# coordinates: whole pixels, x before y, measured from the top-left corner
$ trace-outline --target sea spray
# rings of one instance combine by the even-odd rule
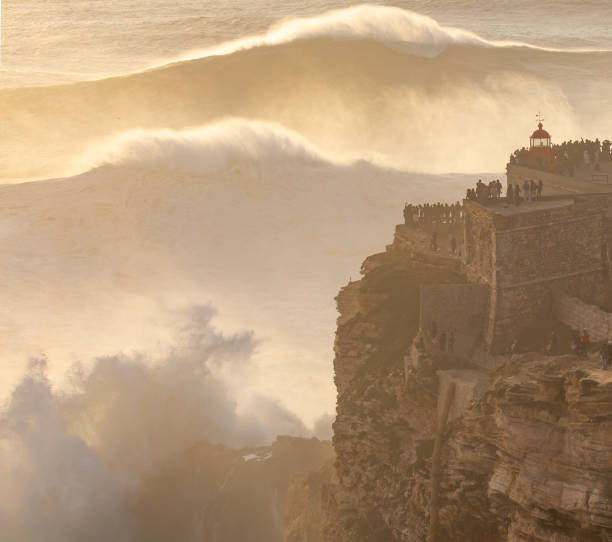
[[[87,360],[107,354],[109,347],[128,352],[171,341],[167,330],[175,326],[173,313],[196,303],[211,303],[220,310],[216,320],[222,330],[253,329],[261,339],[254,364],[230,376],[243,398],[258,390],[279,399],[311,424],[320,414],[333,412],[333,386],[329,377],[330,334],[336,315],[331,299],[339,285],[358,274],[357,261],[387,239],[389,230],[401,217],[403,201],[457,200],[472,181],[471,176],[438,176],[403,172],[366,163],[332,160],[296,135],[274,125],[233,120],[203,130],[139,132],[92,153],[91,171],[69,179],[3,187],[3,203],[13,211],[1,220],[0,252],[15,255],[0,262],[3,278],[0,290],[7,312],[0,322],[11,339],[5,346],[5,376],[0,393],[18,381],[24,359],[41,351],[49,355],[51,380],[63,382],[63,369],[75,359]]]
[[[136,540],[129,508],[145,479],[158,473],[167,462],[202,441],[235,447],[270,444],[279,432],[306,436],[309,432],[298,418],[271,399],[259,397],[253,401],[248,414],[238,414],[236,401],[220,378],[214,375],[221,367],[239,371],[249,364],[256,343],[250,332],[225,337],[210,324],[214,311],[209,307],[193,307],[177,334],[176,342],[167,354],[160,358],[143,353],[128,356],[120,354],[98,359],[90,369],[75,365],[71,370],[72,390],[58,393],[47,378],[46,359],[33,360],[0,416],[0,509],[3,539],[27,541]],[[155,498],[141,494],[140,499]]]

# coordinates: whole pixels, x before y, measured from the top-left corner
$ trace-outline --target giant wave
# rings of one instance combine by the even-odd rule
[[[323,14],[309,17],[294,18],[277,23],[264,34],[246,37],[231,41],[206,49],[183,54],[174,60],[182,61],[229,54],[257,47],[280,45],[300,40],[324,38],[339,39],[367,39],[398,47],[417,55],[436,56],[448,47],[454,45],[504,48],[509,47],[518,47],[551,52],[592,52],[597,51],[592,49],[563,49],[542,47],[518,41],[506,40],[488,40],[472,32],[459,28],[440,25],[435,19],[415,12],[397,7],[364,4],[330,11]]]
[[[78,173],[74,161],[91,146],[133,129],[189,129],[230,116],[274,122],[296,131],[329,153],[363,158],[402,169],[437,172],[496,170],[505,162],[508,152],[524,139],[532,124],[525,112],[543,110],[554,120],[554,136],[559,139],[575,137],[585,123],[596,136],[609,129],[609,120],[599,112],[610,102],[610,53],[589,53],[587,64],[580,60],[588,57],[525,49],[485,48],[453,45],[434,58],[416,56],[368,39],[341,41],[325,38],[315,38],[178,63],[143,73],[92,82],[49,87],[0,91],[0,104],[3,114],[4,145],[0,150],[1,176],[6,180]],[[585,96],[595,89],[601,99],[595,111]],[[589,86],[584,85],[584,69],[592,70]]]

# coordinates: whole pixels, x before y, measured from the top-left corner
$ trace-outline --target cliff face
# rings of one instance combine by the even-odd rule
[[[336,454],[337,483],[324,488],[325,534],[327,542],[392,541],[579,541],[612,540],[612,379],[598,368],[597,359],[581,360],[569,356],[546,359],[540,355],[523,355],[491,375],[427,356],[414,368],[403,360],[409,355],[418,328],[419,284],[463,282],[457,267],[441,258],[419,254],[396,241],[385,252],[365,260],[362,279],[345,286],[337,298],[340,313],[335,348],[335,378],[338,394],[333,443]],[[456,395],[449,395],[449,422],[437,431],[449,387],[443,382],[451,382]],[[432,486],[432,465],[436,481]],[[432,513],[435,527],[430,530]],[[474,396],[475,387],[483,388]]]
[[[548,358],[531,354],[509,363],[494,375],[488,393],[449,430],[445,451],[444,503],[440,511],[442,530],[448,540],[471,540],[475,531],[488,534],[482,540],[538,541],[558,540],[582,542],[612,540],[612,379],[607,372],[597,369],[597,359],[579,360],[572,356]]]
[[[330,461],[318,469],[307,472],[296,473],[292,477],[287,492],[283,533],[283,542],[324,542],[323,527],[325,520],[324,511],[326,507],[324,500],[326,494],[325,489],[335,477],[332,459]]]

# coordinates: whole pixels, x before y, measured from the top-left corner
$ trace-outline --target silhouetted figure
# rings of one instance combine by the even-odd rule
[[[609,347],[608,349],[609,344],[607,342],[602,345],[602,346],[599,353],[602,363],[602,370],[608,370],[610,358],[609,355]]]
[[[483,202],[487,197],[487,186],[483,183],[482,179],[479,179],[476,185],[476,193],[478,201]]]
[[[450,241],[451,253],[453,256],[456,255],[457,251],[457,241],[453,234]]]
[[[447,351],[451,353],[454,352],[454,347],[455,339],[454,332],[451,330],[449,333],[447,343]]]
[[[403,211],[404,220],[404,224],[407,225],[412,225],[412,205],[410,205],[406,203],[406,204]]]
[[[543,188],[543,184],[542,180],[539,180],[537,186],[537,199],[540,200],[542,196]]]
[[[525,201],[529,202],[530,200],[530,184],[528,180],[525,180],[523,184],[523,192],[525,200]]]
[[[437,230],[434,230],[431,235],[431,237],[430,246],[431,250],[436,251],[438,250],[437,242],[437,238],[438,234]]]

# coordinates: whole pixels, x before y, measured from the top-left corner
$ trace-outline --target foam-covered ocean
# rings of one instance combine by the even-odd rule
[[[115,518],[123,540],[131,539],[117,500],[146,473],[154,472],[171,456],[201,439],[236,446],[269,442],[277,434],[328,435],[335,402],[332,362],[336,312],[333,298],[350,277],[358,278],[361,261],[390,242],[405,201],[456,201],[477,178],[502,177],[509,152],[527,143],[539,111],[554,139],[612,138],[612,12],[608,1],[405,1],[354,6],[351,2],[223,1],[2,1],[2,62],[0,70],[0,341],[2,360],[0,393],[0,521],[15,540],[76,540],[101,518]],[[45,508],[50,492],[57,496],[52,513],[33,523],[31,506]]]

